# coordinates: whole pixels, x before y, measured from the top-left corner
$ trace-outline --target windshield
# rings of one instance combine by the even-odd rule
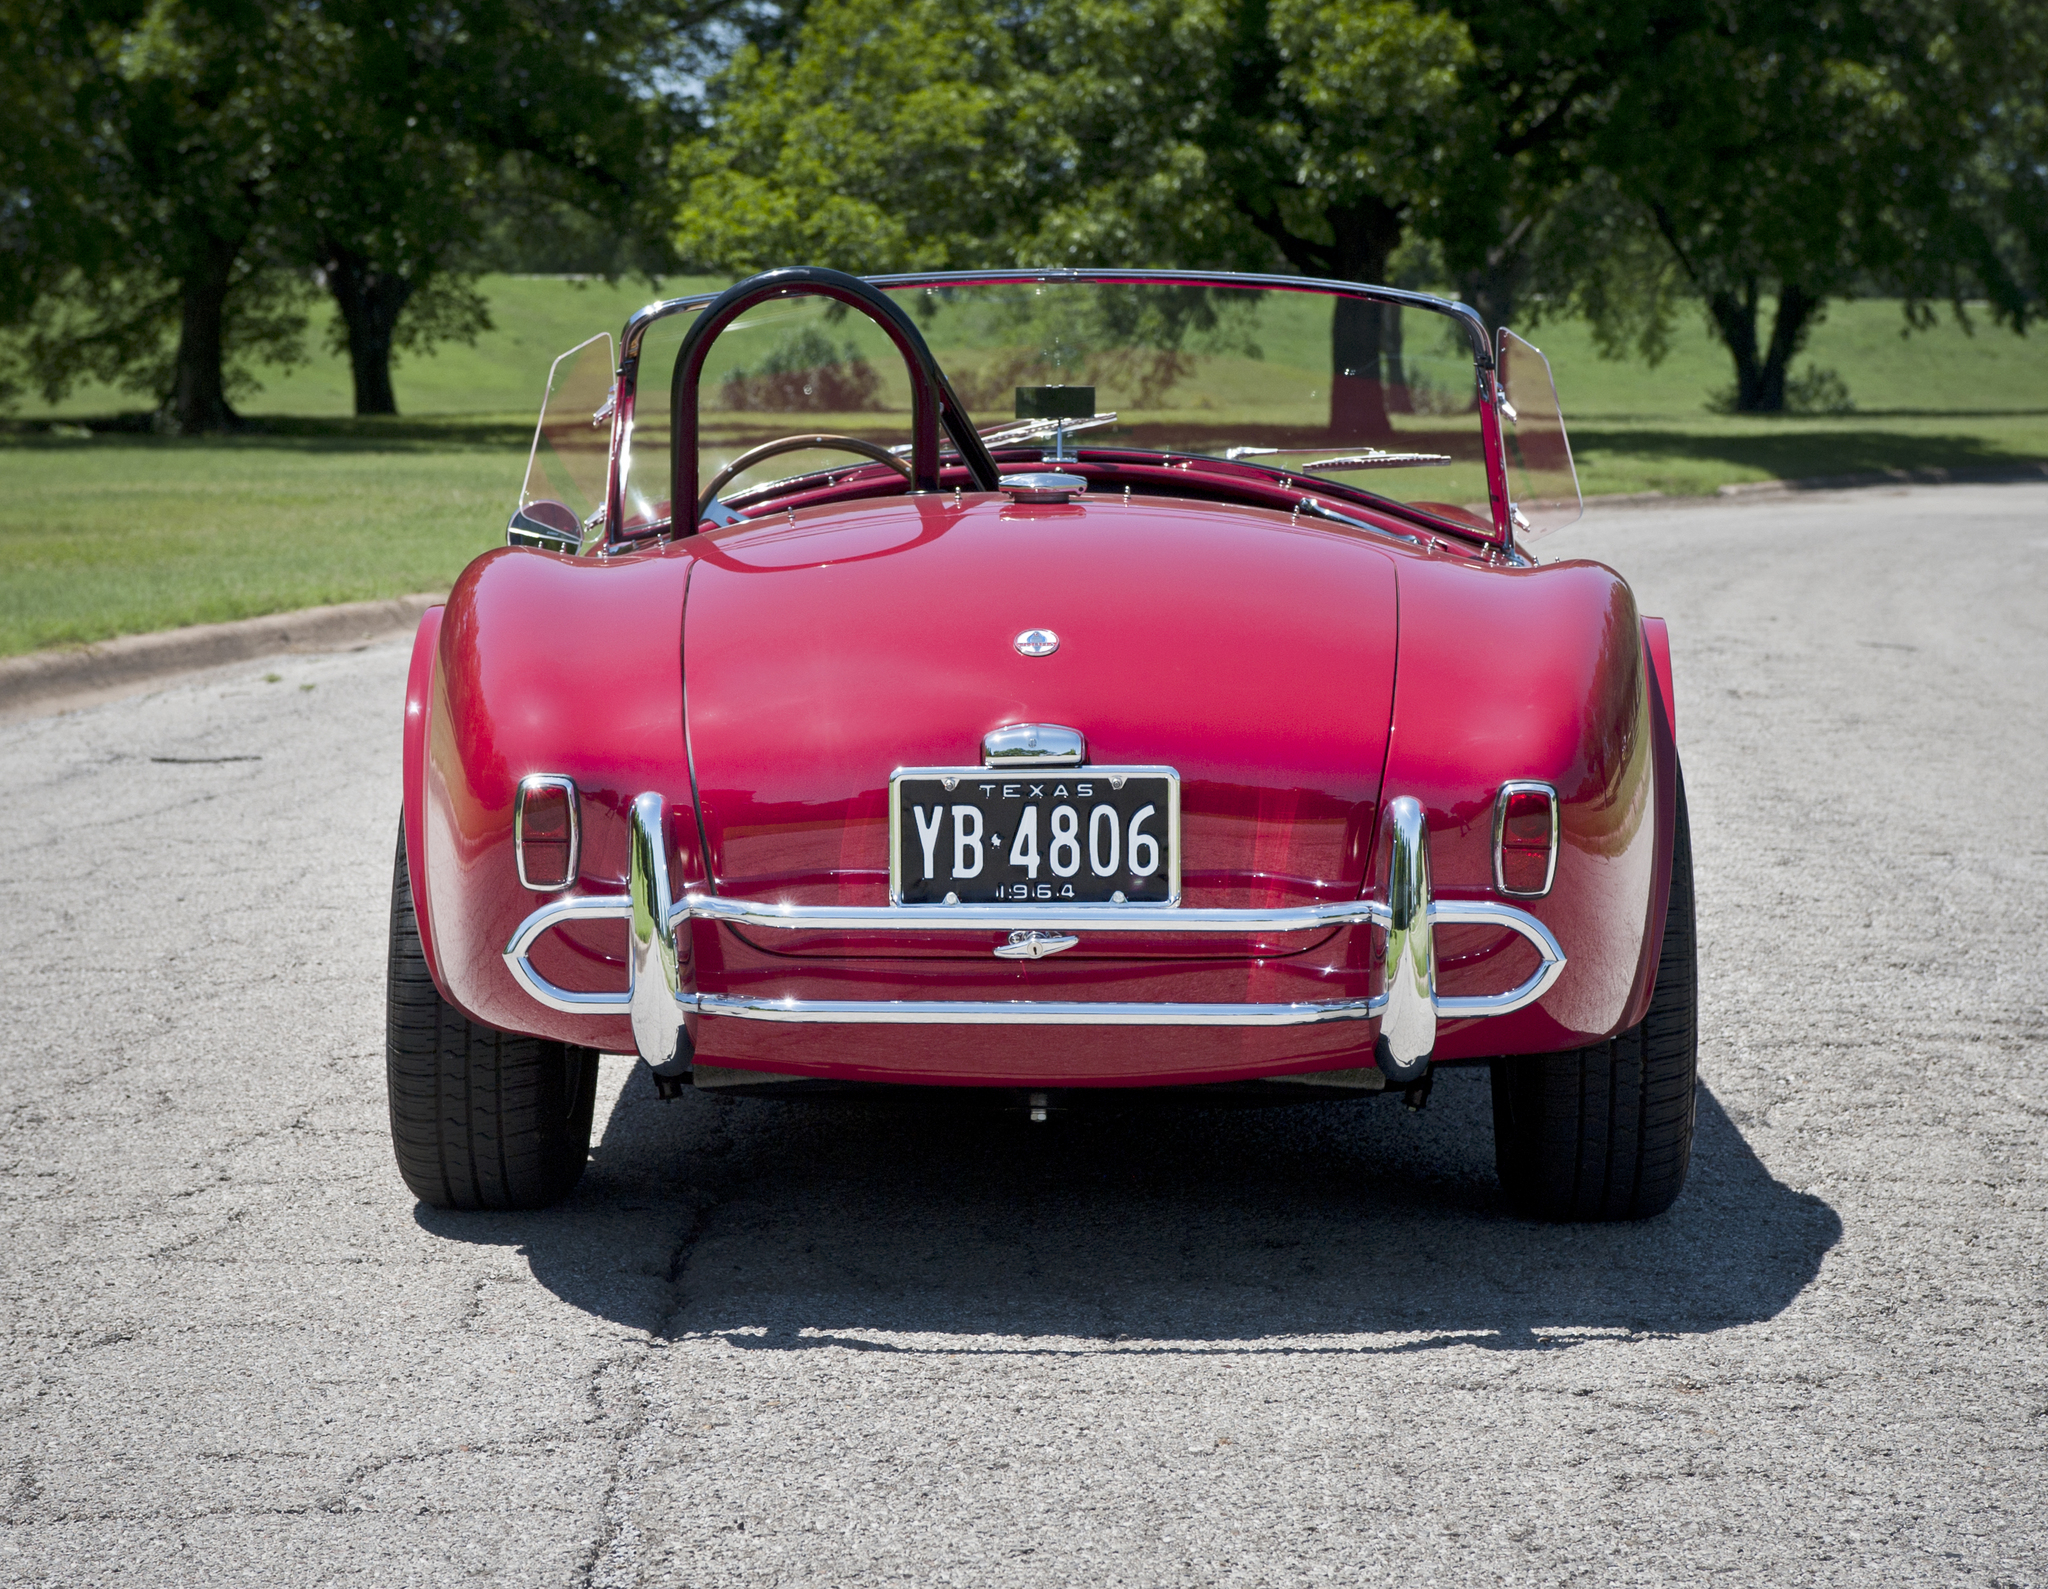
[[[875,282],[910,315],[1000,464],[1105,460],[1140,451],[1231,460],[1348,486],[1490,534],[1488,494],[1474,349],[1466,319],[1425,302],[1375,303],[1322,290],[1209,282],[1055,280]],[[716,338],[699,384],[699,479],[709,481],[749,448],[792,435],[823,432],[897,449],[910,441],[910,384],[902,357],[875,322],[828,299],[794,296],[752,308]],[[669,372],[700,301],[684,301],[651,323],[639,348],[636,408],[622,459],[623,532],[668,518]],[[866,465],[845,451],[822,448],[769,457],[719,488],[720,503],[746,505],[749,491],[790,476]]]

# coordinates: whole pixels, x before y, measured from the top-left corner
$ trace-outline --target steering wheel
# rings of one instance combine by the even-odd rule
[[[829,433],[788,436],[762,444],[747,451],[731,462],[713,478],[697,505],[695,522],[701,522],[724,487],[733,479],[756,464],[784,453],[817,448],[828,448],[851,452],[894,468],[909,482],[914,476],[911,461],[876,444],[851,436]]]

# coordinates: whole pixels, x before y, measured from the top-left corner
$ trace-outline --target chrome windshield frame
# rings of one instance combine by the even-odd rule
[[[851,278],[880,291],[979,285],[1107,285],[1208,286],[1318,294],[1443,314],[1460,324],[1473,351],[1480,426],[1492,528],[1491,543],[1508,550],[1514,543],[1493,339],[1475,308],[1461,301],[1403,289],[1301,276],[1211,271],[1056,267],[1052,268],[900,273]],[[626,548],[658,532],[646,529],[631,538],[621,534],[624,479],[638,391],[642,348],[649,328],[662,319],[703,309],[734,292],[734,288],[650,302],[627,319],[620,335],[611,465],[605,506],[606,550]],[[1475,529],[1446,526],[1459,534],[1478,537]]]

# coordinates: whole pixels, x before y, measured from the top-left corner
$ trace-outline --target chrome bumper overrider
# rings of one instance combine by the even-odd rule
[[[1420,804],[1407,796],[1388,802],[1382,824],[1388,898],[1272,909],[1196,909],[1155,906],[1096,906],[1064,910],[1030,906],[866,907],[780,905],[694,894],[672,899],[664,831],[665,797],[647,792],[633,802],[628,894],[565,898],[543,906],[522,921],[503,954],[520,987],[543,1006],[571,1014],[629,1014],[641,1055],[658,1071],[689,1063],[695,1018],[710,1017],[798,1023],[1101,1026],[1286,1026],[1379,1019],[1379,1067],[1397,1083],[1422,1073],[1434,1044],[1437,1020],[1506,1015],[1538,1001],[1561,975],[1566,958],[1550,930],[1528,912],[1499,902],[1432,899],[1426,825]],[[899,932],[1036,930],[1088,934],[1110,932],[1269,935],[1374,923],[1387,932],[1385,990],[1374,997],[1278,1004],[1004,1000],[860,1000],[772,998],[696,992],[687,929],[693,919],[766,930]],[[1435,926],[1490,925],[1517,933],[1535,948],[1542,963],[1522,985],[1500,994],[1446,997],[1435,992]],[[531,963],[530,952],[542,933],[572,921],[622,918],[630,921],[630,987],[617,992],[576,992],[552,985]]]

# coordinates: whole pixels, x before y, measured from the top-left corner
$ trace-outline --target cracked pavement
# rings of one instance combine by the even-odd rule
[[[10,932],[0,995],[0,1188],[5,1198],[0,1578],[19,1584],[925,1585],[1693,1582],[2014,1586],[2048,1584],[2048,1312],[2044,1284],[2048,863],[2048,487],[1937,487],[1597,514],[1539,549],[1611,561],[1671,624],[1702,913],[1702,1092],[1693,1179],[1669,1215],[1638,1227],[1543,1228],[1497,1206],[1483,1072],[1444,1073],[1424,1114],[1385,1098],[1264,1110],[1087,1111],[1044,1124],[930,1099],[904,1106],[655,1098],[644,1071],[606,1059],[590,1171],[567,1204],[528,1216],[452,1215],[415,1206],[392,1167],[382,1096],[382,977],[405,645],[227,669],[76,713],[0,726],[0,765],[14,813],[0,893]]]

